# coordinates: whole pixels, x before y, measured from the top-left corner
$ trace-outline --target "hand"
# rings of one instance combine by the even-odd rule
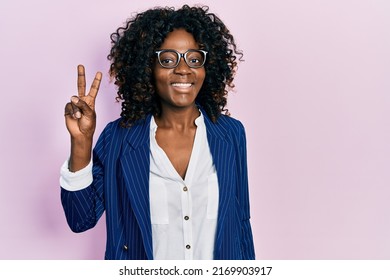
[[[67,103],[65,107],[65,116],[66,126],[72,138],[77,139],[92,139],[95,129],[96,123],[95,100],[98,92],[102,77],[102,72],[97,72],[88,94],[85,95],[86,91],[85,70],[83,65],[78,65],[78,77],[77,81],[78,89],[78,96],[71,96],[71,102]]]

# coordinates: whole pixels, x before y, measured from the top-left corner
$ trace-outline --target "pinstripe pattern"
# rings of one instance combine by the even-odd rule
[[[71,229],[76,232],[81,232],[94,227],[104,211],[106,211],[107,241],[105,259],[153,259],[152,237],[149,202],[149,184],[150,152],[149,139],[150,115],[145,121],[141,121],[130,129],[119,128],[119,120],[109,123],[100,136],[93,153],[93,169],[94,179],[92,184],[85,189],[75,192],[71,192],[61,189],[61,199],[67,220]],[[214,259],[255,259],[253,240],[250,223],[246,153],[246,142],[244,128],[240,122],[227,116],[221,116],[216,124],[212,123],[204,112],[207,137],[217,172],[219,188],[219,203],[217,229],[214,253]]]

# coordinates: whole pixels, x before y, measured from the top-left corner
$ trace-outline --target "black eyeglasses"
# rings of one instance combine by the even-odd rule
[[[174,68],[178,66],[181,58],[183,57],[187,65],[191,68],[201,68],[205,64],[207,52],[208,51],[191,49],[183,53],[179,53],[178,51],[170,49],[165,49],[167,50],[162,50],[156,51],[157,57],[158,57],[158,61],[161,66],[165,68]]]

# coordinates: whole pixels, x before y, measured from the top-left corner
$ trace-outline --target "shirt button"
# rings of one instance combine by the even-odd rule
[[[186,192],[188,191],[188,189],[185,185],[185,187],[183,187],[183,191]]]
[[[127,245],[124,245],[123,248],[124,250],[128,250],[128,249]]]
[[[189,217],[187,216],[184,217],[185,220],[189,220]]]
[[[186,245],[186,249],[190,249],[192,247],[190,245]]]

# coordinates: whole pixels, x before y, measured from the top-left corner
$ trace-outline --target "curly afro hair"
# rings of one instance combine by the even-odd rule
[[[126,22],[124,26],[119,28],[111,35],[112,47],[108,58],[111,62],[109,73],[118,87],[117,101],[122,101],[121,125],[128,128],[137,121],[145,119],[148,114],[159,115],[161,111],[161,104],[154,85],[153,68],[156,58],[155,51],[159,49],[167,35],[174,30],[181,28],[192,34],[200,47],[208,52],[208,56],[205,65],[206,76],[202,87],[196,99],[196,103],[204,109],[210,119],[215,123],[222,112],[227,115],[230,115],[226,108],[228,88],[234,88],[233,80],[237,65],[237,56],[242,59],[242,52],[237,49],[233,36],[223,22],[214,14],[209,12],[209,7],[192,7],[185,5],[178,10],[168,7],[151,9],[137,15]]]

